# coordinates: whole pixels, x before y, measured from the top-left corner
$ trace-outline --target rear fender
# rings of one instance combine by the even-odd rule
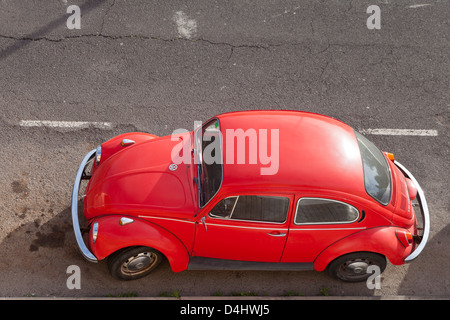
[[[178,272],[186,269],[189,261],[189,255],[187,249],[177,237],[163,228],[150,222],[134,217],[126,217],[134,220],[133,222],[123,225],[119,224],[120,218],[125,217],[121,215],[111,215],[94,219],[92,223],[98,222],[98,231],[95,243],[93,243],[92,234],[92,227],[89,236],[89,245],[91,250],[98,260],[102,260],[118,250],[128,247],[137,246],[145,246],[153,248],[161,252],[168,260],[173,271]]]
[[[402,245],[395,234],[395,230],[402,228],[390,227],[377,227],[358,232],[348,236],[334,243],[321,252],[314,262],[314,269],[318,271],[322,271],[335,259],[346,254],[356,252],[368,252],[377,253],[385,256],[392,264],[397,265],[404,264],[405,257],[408,256],[412,249],[412,245],[406,248]]]

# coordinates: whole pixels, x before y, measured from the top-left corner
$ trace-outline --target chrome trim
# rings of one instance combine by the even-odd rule
[[[100,145],[98,147],[97,145],[95,156],[96,164],[98,165],[100,163],[101,159],[101,151],[102,149]]]
[[[337,200],[325,198],[313,197],[301,197],[297,202],[293,221],[295,225],[299,226],[308,225],[337,225],[350,224],[355,222],[358,221],[361,216],[361,212],[354,206],[345,202]],[[332,202],[335,202],[343,204],[353,208],[358,212],[358,216],[354,220],[350,221],[337,221],[333,222],[329,221],[325,222],[313,222],[297,223],[296,220],[298,213],[298,209],[301,201],[304,200],[308,200],[306,199],[321,200]],[[306,229],[301,229],[304,230]]]
[[[213,209],[221,202],[227,199],[235,198],[235,200],[233,206],[229,215],[225,216],[224,217],[215,215],[211,213],[211,211],[208,214],[208,216],[214,219],[224,219],[229,220],[231,217],[234,211],[234,209],[237,203],[237,201],[239,198],[239,196],[229,196],[231,197],[227,197],[220,200],[211,210]]]
[[[125,217],[121,217],[123,218],[120,218],[119,223],[119,225],[123,226],[134,222],[134,220],[130,218]]]
[[[98,262],[97,258],[92,254],[84,243],[79,224],[78,215],[78,197],[80,184],[82,175],[89,160],[93,158],[97,150],[95,149],[89,152],[84,158],[80,165],[79,169],[78,169],[73,188],[72,195],[71,208],[73,227],[77,244],[81,252],[85,259],[92,262]]]
[[[92,237],[93,243],[95,243],[97,239],[98,236],[99,224],[98,222],[94,222],[93,224],[92,231]]]
[[[205,229],[206,232],[207,230],[207,226],[205,220],[206,220],[206,216],[203,216],[200,220],[200,221],[203,225]]]
[[[123,139],[120,144],[124,147],[127,146],[134,144],[135,144],[135,141],[130,139]]]
[[[397,161],[394,161],[394,163],[404,174],[407,177],[414,183],[417,189],[417,199],[419,203],[423,217],[423,221],[424,227],[423,235],[420,243],[417,247],[409,256],[405,258],[405,262],[409,262],[415,259],[421,253],[425,246],[429,237],[430,229],[430,220],[429,211],[426,199],[423,191],[419,184],[413,175],[401,164]]]
[[[220,134],[220,143],[221,163],[220,161],[221,167],[221,181],[219,186],[215,194],[211,196],[209,200],[202,206],[200,206],[200,193],[198,199],[199,209],[203,208],[217,195],[222,186],[224,177],[223,172],[223,163],[224,165],[223,157],[224,153],[223,152],[223,137],[220,123],[219,118],[215,117],[202,124],[197,128],[193,131],[193,137],[194,141],[193,143],[195,148],[194,149],[196,153],[196,159],[194,159],[194,164],[198,164],[198,160],[200,160],[198,156],[200,151],[201,153],[203,152],[202,147],[197,145],[197,136],[198,132],[203,130],[203,128],[208,126],[215,121],[219,122],[218,123],[218,130]],[[200,176],[198,176],[198,181],[201,186]],[[200,166],[203,161],[203,153],[201,159]],[[202,139],[203,142],[203,136]]]
[[[270,232],[266,234],[273,237],[283,237],[287,235],[287,233],[274,233]]]
[[[277,226],[259,227],[251,226],[235,225],[221,224],[213,223],[209,222],[208,225],[211,226],[215,226],[233,228],[245,229],[260,230],[272,230],[276,229],[278,231],[288,231],[289,229],[285,227],[281,226]],[[240,220],[232,220],[235,221],[251,222],[255,222],[259,223],[260,221]],[[267,222],[262,222],[268,224],[270,224]]]
[[[328,231],[345,230],[364,230],[368,228],[366,227],[357,227],[353,228],[290,228],[289,231]]]
[[[238,201],[239,201],[239,197],[241,196],[237,196],[234,198],[236,198],[234,203],[233,206],[233,207],[229,216],[225,218],[229,219],[232,219],[233,214]],[[229,198],[231,198],[230,196]]]
[[[282,225],[286,223],[289,213],[291,202],[290,198],[286,196],[281,196],[259,195],[247,195],[243,194],[245,195],[231,196],[227,197],[220,200],[216,205],[220,203],[223,200],[231,198],[236,198],[236,200],[233,206],[232,211],[229,216],[224,217],[216,216],[212,215],[210,211],[208,214],[208,216],[213,219],[219,220],[232,221],[236,221],[249,222],[256,223],[277,224]],[[289,202],[288,206],[288,210],[286,213],[286,217],[284,221],[280,222],[261,220],[236,219],[232,218],[235,208],[240,196],[250,196],[271,197],[287,199]]]
[[[187,223],[195,224],[196,222],[197,221],[192,221],[180,219],[171,218],[163,217],[153,216],[139,215],[136,217],[140,218],[149,219],[157,219],[169,221],[173,221]]]

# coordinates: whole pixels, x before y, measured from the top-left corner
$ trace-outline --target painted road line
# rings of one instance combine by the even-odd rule
[[[60,121],[38,120],[21,120],[19,125],[25,127],[45,127],[56,128],[79,129],[91,128],[106,129],[112,129],[114,125],[110,122],[96,122],[74,121]],[[383,129],[380,128],[376,129],[363,129],[359,132],[363,134],[376,135],[382,135],[405,136],[438,136],[438,131],[433,129]]]
[[[431,6],[433,4],[414,4],[416,5],[411,5],[407,7],[409,8],[418,8],[427,6]]]
[[[381,129],[364,129],[359,132],[363,134],[380,135],[386,135],[407,136],[438,136],[438,132],[437,130],[429,129],[383,129],[379,128]]]
[[[45,127],[56,128],[79,129],[92,128],[105,129],[112,129],[113,125],[109,122],[95,122],[73,121],[60,121],[38,120],[21,120],[19,125],[23,127]]]

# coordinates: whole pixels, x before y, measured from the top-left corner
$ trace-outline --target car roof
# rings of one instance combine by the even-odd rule
[[[223,177],[222,188],[258,190],[264,191],[275,190],[289,191],[306,190],[314,191],[323,190],[330,190],[367,197],[364,187],[363,167],[359,148],[354,131],[351,127],[340,121],[327,116],[307,112],[283,110],[261,110],[259,111],[250,111],[234,112],[218,115],[223,141]],[[245,135],[245,164],[238,164],[238,154],[244,152],[237,141]],[[257,141],[257,147],[253,146],[253,154],[258,153],[256,164],[252,164],[249,155],[251,138],[253,142]]]

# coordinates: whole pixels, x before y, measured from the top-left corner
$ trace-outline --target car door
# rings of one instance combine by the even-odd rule
[[[203,215],[197,223],[193,255],[200,257],[233,260],[267,262],[279,262],[286,242],[288,231],[288,215],[294,197],[285,195],[237,195],[224,198],[215,205],[213,209]]]

